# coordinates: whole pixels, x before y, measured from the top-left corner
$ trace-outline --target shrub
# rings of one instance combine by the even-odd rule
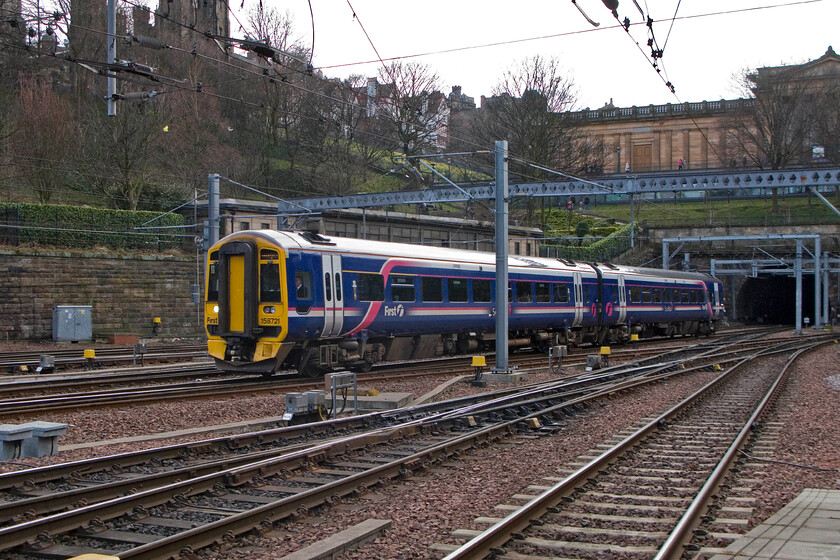
[[[141,249],[159,251],[180,247],[185,233],[180,229],[140,230],[134,229],[150,222],[147,227],[155,226],[163,228],[184,225],[184,217],[175,213],[162,216],[156,212],[115,210],[75,206],[14,203],[0,203],[0,230],[6,243],[79,248],[101,246],[117,249]]]

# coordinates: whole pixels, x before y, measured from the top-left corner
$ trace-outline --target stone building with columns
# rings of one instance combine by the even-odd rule
[[[626,107],[616,107],[611,100],[600,109],[564,113],[563,118],[572,119],[588,133],[604,140],[603,169],[606,173],[622,172],[628,169],[633,172],[668,171],[682,169],[706,169],[750,166],[753,164],[733,138],[735,123],[742,122],[755,102],[752,98]],[[822,57],[800,65],[758,68],[752,81],[760,84],[762,77],[779,75],[790,81],[807,81],[815,86],[815,90],[836,96],[840,82],[840,58],[830,46]],[[810,158],[811,146],[802,145],[802,159]],[[754,88],[755,95],[760,96],[762,92]]]

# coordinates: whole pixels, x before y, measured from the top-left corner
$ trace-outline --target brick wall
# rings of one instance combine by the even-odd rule
[[[201,307],[191,302],[191,287],[196,281],[196,256],[146,255],[125,255],[105,252],[22,249],[0,249],[0,340],[48,340],[52,338],[52,310],[55,305],[88,305],[92,307],[92,327],[94,338],[105,338],[114,333],[135,333],[143,337],[151,337],[154,317],[161,317],[160,337],[203,337],[199,313]]]

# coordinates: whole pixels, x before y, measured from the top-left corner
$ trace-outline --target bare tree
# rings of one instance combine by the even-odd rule
[[[737,153],[744,156],[756,166],[763,169],[783,169],[794,163],[800,163],[812,126],[813,92],[812,85],[797,74],[797,68],[779,67],[768,73],[745,71],[740,77],[741,92],[747,100],[746,110],[732,121],[730,139]]]
[[[69,162],[75,154],[78,143],[78,128],[67,101],[54,91],[50,84],[33,76],[26,76],[21,78],[15,105],[15,122],[12,143],[15,162],[22,180],[32,188],[41,203],[49,203],[55,191],[66,186],[72,166]]]
[[[317,183],[323,186],[322,193],[334,195],[344,195],[354,192],[356,186],[365,181],[369,168],[379,166],[386,153],[382,146],[384,135],[382,119],[368,118],[368,108],[366,102],[366,80],[362,76],[354,75],[343,81],[333,80],[324,84],[323,142],[320,151],[312,153],[313,165],[318,175]]]
[[[734,116],[730,122],[729,151],[739,159],[743,158],[762,169],[779,170],[801,162],[811,132],[814,96],[813,83],[802,78],[797,67],[780,67],[758,71],[745,71],[738,77],[742,94],[746,100],[744,111]],[[778,188],[772,188],[772,212],[778,212]]]
[[[449,112],[445,97],[440,91],[440,79],[428,66],[419,63],[396,61],[384,68],[380,69],[376,95],[372,101],[375,106],[376,117],[385,119],[395,140],[394,147],[407,156],[439,151],[440,145],[439,136],[445,132]],[[418,179],[420,175],[413,160],[409,160],[413,176]]]
[[[100,104],[92,107],[86,112],[84,133],[85,139],[83,158],[83,171],[95,187],[114,207],[133,210],[137,208],[145,190],[153,183],[156,172],[160,167],[160,154],[163,137],[167,132],[168,120],[158,100],[150,100],[145,102],[120,104],[116,116],[108,117]]]
[[[486,101],[478,113],[476,134],[487,146],[496,140],[508,140],[510,153],[514,156],[510,166],[511,172],[541,179],[557,176],[533,167],[530,163],[575,175],[585,173],[602,165],[601,141],[584,133],[577,123],[567,118],[565,114],[572,109],[576,102],[573,81],[562,72],[558,60],[554,58],[546,59],[537,55],[525,59],[504,73],[494,91],[494,97]],[[529,206],[529,222],[533,222],[533,208]]]

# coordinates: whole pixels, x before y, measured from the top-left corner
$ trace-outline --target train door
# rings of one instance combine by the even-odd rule
[[[339,336],[343,327],[343,316],[344,308],[343,301],[341,255],[323,254],[322,259],[324,306],[324,324],[322,336]]]
[[[620,324],[624,324],[626,319],[627,311],[627,295],[625,283],[625,279],[623,275],[618,275],[618,284],[617,288],[618,292],[618,315],[617,322]]]
[[[219,251],[220,266],[219,289],[219,322],[220,336],[248,336],[256,327],[256,309],[257,279],[255,271],[256,250],[254,244],[250,242],[232,242],[223,246]]]
[[[573,272],[574,284],[574,320],[571,327],[579,327],[582,323],[584,312],[584,303],[583,292],[582,275],[578,272]]]
[[[712,318],[719,318],[721,307],[719,303],[721,301],[720,298],[719,288],[720,286],[716,281],[713,285],[713,311]]]

